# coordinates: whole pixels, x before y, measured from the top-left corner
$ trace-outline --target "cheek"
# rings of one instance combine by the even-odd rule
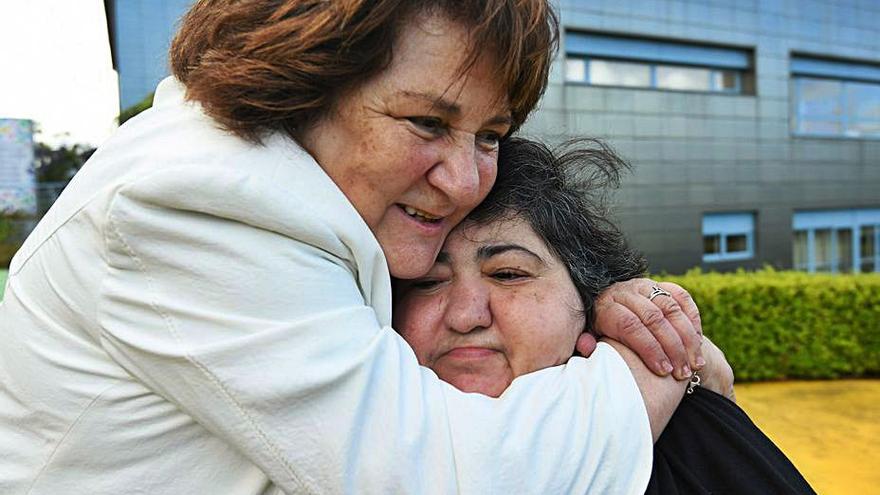
[[[407,133],[399,136],[387,143],[386,153],[379,151],[384,169],[383,180],[385,184],[396,184],[401,192],[412,188],[415,184],[424,179],[437,160],[437,153],[433,145],[417,139],[411,134]]]
[[[480,179],[480,201],[486,197],[494,184],[497,177],[498,170],[497,163],[497,152],[483,157],[478,164],[478,172]]]
[[[442,296],[428,298],[405,298],[395,307],[393,322],[396,329],[413,349],[420,364],[428,366],[432,363],[439,349],[442,329],[443,301]]]
[[[543,297],[541,292],[528,292],[510,298],[508,302],[508,317],[505,323],[508,344],[511,348],[511,362],[516,371],[517,376],[564,363],[572,356],[577,338],[584,327],[582,318],[566,303],[556,298]]]
[[[416,186],[425,176],[433,165],[436,153],[426,143],[415,141],[410,133],[388,131],[377,136],[368,143],[363,143],[359,148],[360,159],[356,163],[361,169],[352,174],[359,183],[360,188],[371,191],[373,195],[382,195],[383,207],[399,202],[402,194]]]

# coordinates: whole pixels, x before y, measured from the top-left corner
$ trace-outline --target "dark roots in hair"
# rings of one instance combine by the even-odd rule
[[[592,139],[581,139],[568,142],[555,151],[540,143],[512,136],[503,142],[500,150],[498,179],[487,197],[464,221],[482,224],[518,217],[524,219],[566,267],[583,303],[587,327],[592,330],[595,320],[593,304],[599,293],[611,284],[640,276],[645,272],[647,265],[642,255],[629,247],[621,231],[610,219],[607,198],[609,190],[619,184],[620,174],[630,166],[605,143]]]
[[[471,51],[461,69],[463,74],[473,65],[484,50],[494,58],[499,87],[507,91],[515,129],[523,122],[536,105],[546,87],[550,65],[558,43],[558,21],[547,0],[353,0],[339,1],[317,0],[199,0],[182,20],[180,29],[172,43],[170,57],[172,72],[187,88],[187,98],[200,103],[207,114],[228,130],[245,139],[258,143],[265,132],[281,131],[295,137],[297,128],[304,128],[330,112],[336,99],[345,92],[356,88],[386,68],[391,62],[394,44],[403,25],[419,14],[438,13],[468,28]]]

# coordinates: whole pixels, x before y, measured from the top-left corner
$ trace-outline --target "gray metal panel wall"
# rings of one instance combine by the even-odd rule
[[[771,264],[778,267],[792,267],[791,218],[796,209],[880,207],[880,140],[795,137],[789,132],[789,55],[796,52],[880,62],[880,1],[756,0],[587,0],[561,2],[560,14],[564,28],[744,47],[754,50],[757,95],[725,95],[564,85],[562,56],[555,65],[550,86],[540,108],[523,130],[523,134],[555,142],[577,135],[604,137],[636,167],[617,194],[617,216],[632,243],[647,254],[652,271],[680,272],[695,266],[722,270]],[[752,261],[703,264],[701,222],[703,212],[752,211],[756,213],[756,256]]]

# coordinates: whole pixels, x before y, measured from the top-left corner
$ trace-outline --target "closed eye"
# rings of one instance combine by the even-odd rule
[[[420,279],[409,282],[409,288],[412,289],[422,291],[429,291],[439,286],[443,281],[438,279]]]
[[[437,137],[443,135],[446,131],[446,125],[440,118],[428,116],[412,116],[405,119],[409,121],[418,132],[429,135],[432,137]]]
[[[477,143],[483,148],[491,151],[497,149],[500,144],[501,138],[502,140],[502,135],[496,132],[492,131],[487,131],[476,134],[476,139]]]
[[[493,279],[504,282],[508,282],[521,280],[529,277],[529,275],[525,273],[519,271],[511,270],[501,270],[494,272],[490,275]]]

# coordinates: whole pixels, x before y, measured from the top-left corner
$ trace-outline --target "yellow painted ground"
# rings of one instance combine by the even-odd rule
[[[880,494],[880,387],[880,380],[836,380],[832,381],[792,381],[735,385],[737,401],[764,433],[773,440],[792,461],[819,494],[826,495]]]

